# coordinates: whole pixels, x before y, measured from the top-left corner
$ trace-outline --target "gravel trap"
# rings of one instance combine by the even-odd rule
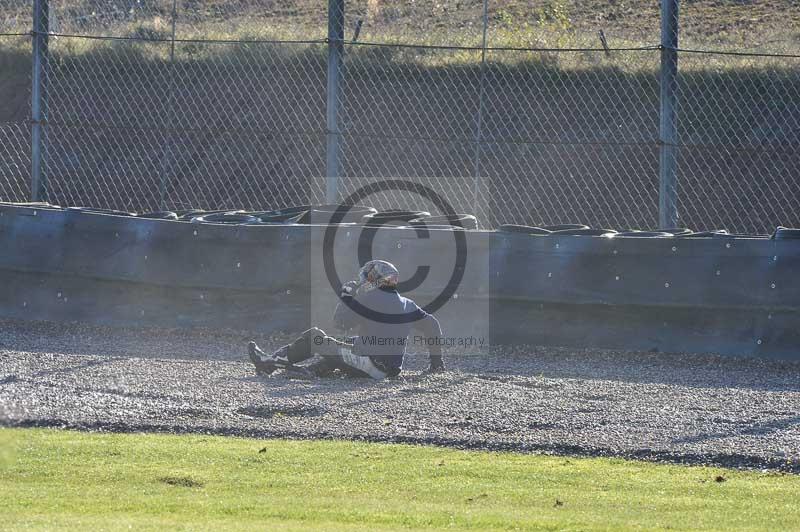
[[[660,461],[781,470],[800,474],[800,364],[702,355],[618,352],[605,350],[527,347],[446,353],[447,374],[427,376],[420,372],[427,364],[427,354],[409,355],[402,377],[383,381],[339,378],[316,380],[295,379],[281,373],[259,378],[245,358],[246,341],[252,338],[265,348],[275,349],[290,337],[267,337],[239,332],[113,328],[86,325],[0,320],[0,425],[56,427],[103,431],[145,431],[295,438],[327,438],[443,445],[463,448],[596,456],[616,456]]]

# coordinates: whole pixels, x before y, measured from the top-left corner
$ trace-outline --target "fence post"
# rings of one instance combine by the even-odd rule
[[[341,90],[340,83],[340,78],[343,62],[344,42],[344,0],[328,0],[328,49],[326,115],[327,144],[326,151],[326,203],[335,204],[338,200],[338,185],[341,169],[340,153],[341,135],[339,124],[339,111]]]
[[[34,0],[33,8],[32,71],[31,116],[32,127],[31,165],[31,201],[46,201],[47,195],[46,169],[44,163],[44,151],[45,147],[44,128],[47,118],[47,75],[49,52],[48,48],[49,18],[49,0]]]
[[[661,65],[660,88],[660,163],[659,196],[659,228],[677,227],[678,223],[677,200],[677,115],[675,110],[678,67],[678,54],[676,50],[678,46],[679,14],[679,0],[661,0]]]
[[[170,132],[176,130],[175,117],[175,104],[174,100],[175,86],[175,48],[177,17],[177,0],[173,0],[171,20],[171,34],[169,60],[169,70],[167,104],[167,122],[165,125],[165,148],[161,163],[160,173],[159,196],[159,209],[166,210],[167,183],[173,166],[173,140]]]
[[[483,25],[481,55],[479,86],[479,92],[478,113],[476,123],[475,145],[473,165],[474,172],[473,209],[474,214],[478,216],[480,204],[480,159],[482,148],[482,134],[484,107],[485,89],[485,76],[487,43],[488,21],[488,0],[483,0],[483,6],[482,21]]]

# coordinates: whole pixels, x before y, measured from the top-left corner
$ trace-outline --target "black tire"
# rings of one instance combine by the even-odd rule
[[[172,211],[157,211],[155,212],[150,212],[142,213],[137,215],[138,218],[152,219],[171,220],[178,220],[178,214]]]
[[[314,210],[333,213],[342,208],[344,208],[351,212],[361,211],[363,215],[379,213],[379,211],[373,207],[358,205],[327,204],[322,204],[320,205],[312,205],[306,210]]]
[[[533,235],[548,235],[553,232],[543,228],[530,226],[511,224],[503,224],[498,227],[499,232],[513,233]]]
[[[617,234],[616,230],[596,228],[580,228],[578,229],[569,229],[550,232],[551,236],[596,236],[615,235]]]
[[[303,205],[299,206],[292,206],[264,212],[279,216],[283,215],[294,216],[300,214],[302,214],[315,207],[312,205]]]
[[[441,224],[430,224],[424,225],[417,224],[407,226],[412,229],[419,230],[466,230],[466,228],[453,225]]]
[[[660,231],[626,231],[624,232],[620,232],[615,235],[615,237],[624,237],[647,238],[671,238],[675,236],[671,233]]]
[[[409,227],[408,222],[400,220],[396,220],[388,219],[385,220],[381,219],[368,219],[365,222],[363,218],[360,224],[366,228],[377,229],[384,227]],[[368,218],[370,217],[363,217]]]
[[[209,211],[198,209],[188,209],[182,210],[175,211],[178,216],[178,219],[182,221],[191,221],[196,217],[229,212],[233,212],[233,210],[209,210]]]
[[[174,209],[173,212],[174,212],[180,217],[181,217],[188,214],[206,212],[201,209],[197,209],[192,208],[188,209]]]
[[[473,230],[477,229],[477,219],[474,215],[466,214],[458,214],[454,215],[446,215],[428,216],[415,219],[409,221],[409,225],[413,226],[424,225],[431,227],[434,225],[449,225],[465,229],[469,229]]]
[[[292,214],[272,214],[271,211],[264,213],[247,213],[260,219],[262,223],[269,224],[293,224],[298,223],[298,220],[306,213]]]
[[[665,229],[659,229],[658,231],[669,233],[675,236],[684,236],[692,233],[691,229],[685,228],[667,228]]]
[[[365,226],[382,226],[386,225],[390,226],[407,225],[410,220],[430,216],[430,212],[420,211],[394,210],[387,210],[364,216],[361,221]]]
[[[771,237],[772,239],[781,240],[793,240],[800,239],[800,229],[796,228],[790,228],[779,226]]]
[[[262,222],[269,223],[294,223],[306,213],[308,209],[297,212],[293,209],[286,209],[287,212],[273,210],[267,211],[248,212],[247,214],[259,218]]]
[[[119,216],[131,217],[136,216],[136,214],[124,211],[120,211],[111,209],[98,208],[86,207],[67,207],[66,210],[68,211],[84,213],[103,214]]]
[[[225,212],[223,213],[217,213],[195,217],[191,222],[198,223],[236,224],[257,224],[261,223],[260,218],[245,213],[235,212]]]
[[[579,224],[558,224],[554,225],[544,226],[541,228],[552,232],[559,231],[577,229],[589,229],[589,225]]]
[[[336,211],[340,209],[341,205],[318,205],[302,214],[296,223],[309,224],[307,223],[322,224],[328,224]],[[360,222],[363,217],[376,214],[378,211],[372,207],[350,206],[337,223],[351,223]]]
[[[55,205],[45,202],[12,202],[0,201],[0,205],[19,207],[31,207],[35,208],[56,209],[61,209],[60,205]]]
[[[296,223],[310,210],[315,207],[312,205],[302,205],[298,206],[292,206],[273,210],[250,213],[250,214],[259,218],[264,222],[269,223]]]
[[[732,236],[724,229],[719,229],[721,230],[704,231],[689,233],[690,234],[677,235],[681,238],[724,238]]]

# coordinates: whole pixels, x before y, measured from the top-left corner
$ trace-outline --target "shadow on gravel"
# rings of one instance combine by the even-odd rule
[[[135,327],[112,327],[77,322],[65,323],[11,319],[0,319],[0,350],[17,351],[36,353],[55,353],[67,355],[138,358],[245,361],[247,341],[254,338],[268,347],[272,344],[277,348],[283,336],[265,337],[259,334],[227,330],[214,331],[203,329],[166,329]]]
[[[471,376],[450,372],[444,377],[434,377],[417,374],[412,374],[379,381],[375,381],[367,378],[329,377],[313,379],[295,379],[281,373],[268,377],[257,377],[262,383],[263,394],[271,399],[289,399],[299,397],[317,396],[332,397],[338,395],[352,395],[364,391],[374,392],[353,400],[336,403],[342,408],[352,408],[367,404],[377,404],[387,402],[395,402],[402,398],[417,395],[443,395],[475,378]]]
[[[237,413],[252,417],[266,419],[271,419],[277,417],[315,417],[324,414],[325,410],[317,406],[291,405],[251,405],[237,410]]]
[[[19,379],[16,374],[13,374],[0,378],[0,385],[11,384],[17,382]]]
[[[34,379],[54,375],[76,372],[89,368],[97,366],[101,366],[113,363],[113,359],[108,359],[104,360],[88,360],[75,365],[60,368],[37,371],[29,376]]]
[[[736,428],[728,432],[720,432],[701,434],[694,436],[675,439],[672,442],[676,444],[690,444],[713,440],[722,439],[740,436],[763,436],[772,433],[788,429],[794,426],[800,426],[800,416],[795,416],[789,418],[777,419],[744,427]]]
[[[800,363],[706,354],[679,354],[576,349],[549,347],[513,348],[510,354],[499,354],[496,349],[485,355],[461,355],[448,357],[448,367],[482,379],[521,385],[526,378],[530,378],[606,380],[639,384],[659,384],[701,388],[734,388],[773,391],[800,391]]]
[[[160,401],[172,400],[181,398],[180,394],[141,392],[98,386],[79,386],[69,385],[69,393],[77,393],[112,395],[124,398],[132,398],[152,400],[162,400]],[[54,382],[39,381],[29,378],[24,379],[16,379],[11,382],[28,382],[34,384],[38,387],[42,387],[54,389],[58,389],[62,387],[62,383]]]

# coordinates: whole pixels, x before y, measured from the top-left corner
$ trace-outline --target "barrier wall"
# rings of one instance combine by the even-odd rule
[[[511,235],[501,240],[493,269],[503,272],[503,281],[493,285],[493,331],[496,335],[515,334],[511,322],[520,321],[528,325],[525,335],[539,338],[541,343],[577,346],[595,345],[670,351],[702,351],[800,359],[800,286],[792,280],[800,265],[800,241],[759,238],[634,238],[556,237],[528,238],[524,235]],[[513,279],[525,279],[514,285]]]
[[[703,351],[800,360],[800,287],[793,278],[800,265],[800,240],[775,240],[763,238],[658,238],[571,236],[538,236],[500,232],[431,230],[423,235],[410,228],[367,228],[352,223],[336,226],[336,238],[329,257],[342,281],[352,277],[364,255],[391,260],[408,276],[420,265],[429,265],[422,282],[408,294],[424,305],[450,285],[453,294],[438,312],[447,336],[467,335],[487,338],[487,342],[674,351]],[[327,328],[337,298],[324,267],[324,244],[329,225],[221,225],[105,215],[75,210],[0,204],[0,315],[25,319],[76,320],[123,325],[228,327],[262,331],[297,331],[314,324]],[[462,237],[467,259],[456,265],[453,248]],[[367,233],[374,239],[370,245],[362,237]],[[452,282],[454,268],[462,279]]]

